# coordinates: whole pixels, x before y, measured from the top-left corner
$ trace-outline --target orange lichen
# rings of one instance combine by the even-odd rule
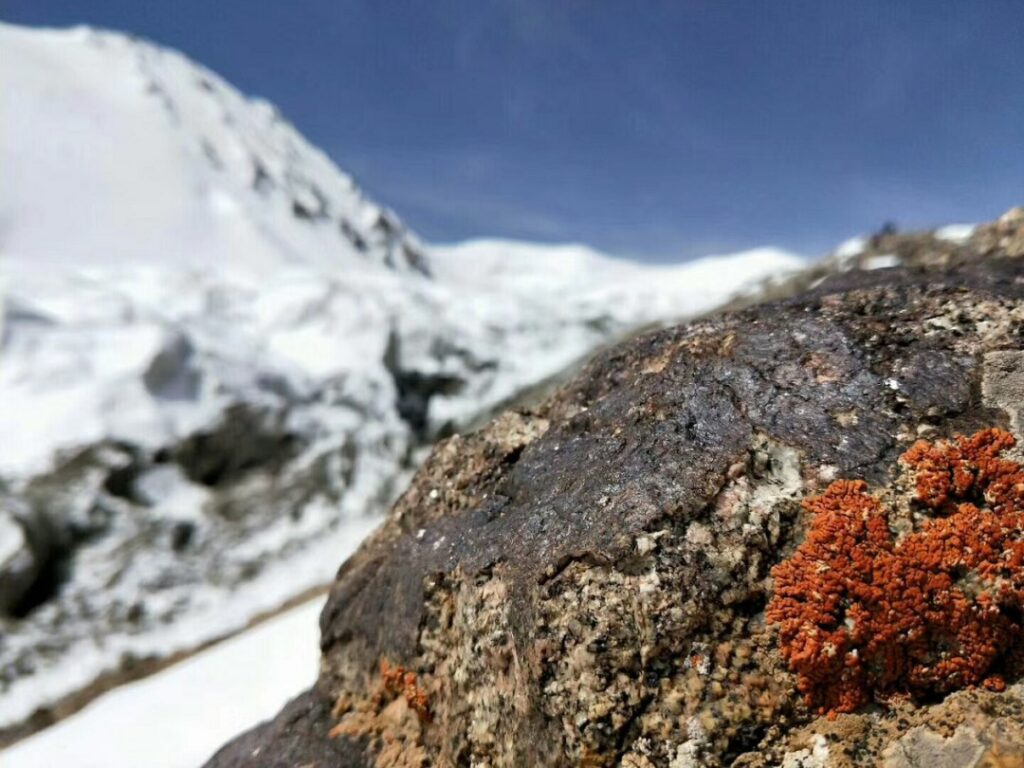
[[[381,660],[380,669],[384,690],[391,695],[404,697],[408,705],[419,717],[423,721],[430,721],[429,701],[426,692],[418,685],[416,674],[399,665],[392,666],[385,660]]]
[[[804,508],[814,515],[805,541],[790,559],[773,568],[775,590],[766,612],[768,622],[780,625],[781,653],[798,677],[798,686],[809,705],[824,713],[850,712],[873,699],[883,702],[901,694],[925,699],[978,683],[995,692],[1006,688],[1000,671],[1019,671],[1024,630],[1024,474],[1020,465],[998,455],[1015,443],[1007,432],[991,428],[970,436],[936,443],[918,442],[900,459],[916,478],[916,500],[933,514],[898,542],[890,529],[888,509],[858,480],[837,480],[822,495],[805,500]]]

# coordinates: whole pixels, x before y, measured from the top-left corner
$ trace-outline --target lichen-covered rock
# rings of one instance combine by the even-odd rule
[[[1016,260],[1020,232],[1005,222],[980,230],[933,263],[919,253],[914,266],[835,275],[802,296],[640,337],[608,351],[543,404],[529,411],[507,413],[477,433],[454,437],[438,446],[384,525],[340,570],[321,620],[323,657],[320,679],[304,700],[213,757],[210,768],[245,766],[630,766],[987,766],[1024,764],[1024,685],[1009,677],[1004,691],[967,688],[916,699],[904,696],[866,703],[850,713],[819,716],[806,705],[765,610],[773,594],[772,568],[793,556],[807,535],[811,516],[800,504],[838,479],[861,480],[870,491],[884,492],[894,520],[912,530],[925,519],[913,486],[900,481],[900,458],[920,437],[932,441],[998,426],[1021,438],[1018,394],[1024,386],[1024,264]],[[398,665],[409,673],[402,691],[381,676]]]
[[[883,494],[871,494],[863,481],[837,480],[822,495],[805,498],[804,507],[812,516],[810,530],[794,555],[773,569],[773,595],[765,614],[769,623],[779,623],[781,652],[798,676],[798,686],[808,703],[822,713],[854,712],[872,700],[887,705],[895,695],[925,700],[978,684],[995,691],[1006,690],[1005,676],[1021,676],[1024,602],[1024,474],[1019,463],[1000,457],[1016,442],[1010,433],[993,428],[951,441],[918,441],[900,458],[916,490],[910,499],[902,487]]]

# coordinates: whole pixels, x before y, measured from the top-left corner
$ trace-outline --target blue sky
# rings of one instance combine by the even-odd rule
[[[616,254],[670,261],[770,243],[812,255],[890,220],[904,228],[989,219],[1024,199],[1024,5],[1013,0],[895,2],[867,0],[635,2],[567,1],[237,0],[2,0],[0,19],[29,24],[64,25],[82,22],[125,30],[183,50],[242,89],[272,100],[312,140],[430,241],[489,235],[549,241],[583,241]]]

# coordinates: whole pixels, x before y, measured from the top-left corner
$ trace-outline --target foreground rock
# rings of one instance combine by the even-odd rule
[[[830,718],[810,712],[780,651],[776,626],[765,623],[774,566],[791,556],[806,534],[809,517],[800,502],[840,478],[864,480],[917,527],[925,520],[899,458],[914,442],[1001,426],[1020,437],[1020,409],[1024,387],[1024,267],[1007,243],[1021,242],[1019,225],[1012,216],[980,230],[939,264],[834,276],[797,298],[644,336],[605,353],[559,392],[531,412],[508,412],[479,432],[439,444],[381,529],[341,568],[321,620],[323,660],[319,683],[270,722],[241,737],[212,758],[210,768],[245,766],[589,765],[594,766],[939,766],[1020,765],[1024,758],[1024,688],[1008,666],[989,671],[1006,675],[1004,691],[968,688],[921,701],[897,695]],[[983,260],[969,243],[986,243]]]

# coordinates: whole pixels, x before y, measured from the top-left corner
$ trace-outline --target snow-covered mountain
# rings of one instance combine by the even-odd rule
[[[23,721],[35,710],[66,698],[138,659],[167,656],[238,629],[258,615],[329,579],[341,558],[373,527],[432,438],[460,428],[594,349],[636,327],[701,313],[802,263],[792,255],[768,249],[674,267],[643,267],[575,246],[557,247],[486,241],[428,249],[394,215],[374,202],[264,102],[247,99],[220,78],[173,52],[113,33],[90,30],[40,31],[0,25],[0,249],[5,287],[0,367],[0,731]]]
[[[259,270],[298,265],[336,269],[363,263],[424,270],[422,249],[394,214],[366,199],[350,178],[300,136],[268,102],[247,99],[219,77],[177,53],[115,34],[80,28],[69,31],[28,30],[5,25],[0,31],[5,65],[0,70],[4,196],[0,232],[5,253],[37,262],[85,265],[120,264],[124,261]]]

